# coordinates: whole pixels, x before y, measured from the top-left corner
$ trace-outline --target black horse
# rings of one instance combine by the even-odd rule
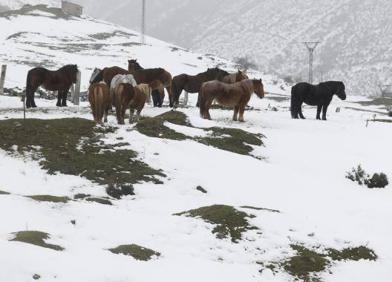
[[[346,100],[345,86],[343,82],[337,81],[327,81],[329,82],[324,82],[317,85],[312,85],[308,83],[299,83],[292,88],[291,93],[291,114],[293,119],[299,119],[297,118],[305,119],[305,118],[302,112],[302,104],[305,103],[312,106],[317,106],[317,119],[320,120],[321,111],[323,111],[322,119],[326,121],[327,110],[330,103],[332,99],[335,94],[342,100]]]
[[[58,91],[58,98],[57,105],[58,107],[67,106],[67,96],[72,84],[76,83],[77,79],[78,68],[77,65],[67,65],[56,71],[51,71],[41,67],[35,68],[30,70],[27,75],[26,90],[26,107],[29,108],[33,107],[37,107],[34,100],[34,95],[38,88],[41,86],[47,90],[52,91]]]

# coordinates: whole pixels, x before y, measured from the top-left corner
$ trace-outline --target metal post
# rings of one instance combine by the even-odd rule
[[[145,44],[146,43],[145,40],[146,24],[146,0],[142,0],[142,14],[141,31],[141,44]]]
[[[79,70],[77,74],[77,79],[76,84],[72,87],[73,91],[72,101],[74,105],[79,105],[80,103],[80,98],[81,80],[81,73]]]
[[[314,52],[317,47],[318,46],[320,42],[318,41],[315,41],[311,42],[303,42],[308,50],[309,52],[309,83],[313,83],[313,68]]]
[[[188,104],[189,98],[189,94],[186,90],[185,92],[184,99],[184,106],[187,106]]]
[[[4,89],[5,79],[6,75],[7,65],[3,65],[1,66],[0,81],[0,95],[4,95]]]

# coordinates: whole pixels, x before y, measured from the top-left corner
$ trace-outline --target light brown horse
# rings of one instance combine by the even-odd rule
[[[125,124],[125,114],[128,107],[130,108],[130,115],[129,122],[132,123],[133,121],[133,116],[136,109],[137,112],[137,120],[139,120],[140,114],[144,107],[146,102],[151,94],[151,89],[150,85],[146,84],[140,84],[133,88],[132,85],[126,83],[122,83],[117,86],[115,90],[116,112],[118,124]]]
[[[238,113],[239,115],[239,121],[244,122],[244,114],[245,108],[250,99],[252,94],[255,93],[260,98],[264,98],[264,89],[262,80],[252,80],[248,79],[232,84],[228,84],[217,81],[206,82],[202,86],[199,94],[200,104],[200,114],[203,119],[211,119],[209,110],[214,100],[216,100],[221,105],[234,108],[233,120],[238,121]]]
[[[231,84],[242,81],[243,80],[249,79],[249,78],[244,71],[238,70],[236,73],[230,74],[224,77],[221,81],[225,83]]]
[[[107,121],[108,112],[111,107],[111,100],[109,90],[109,88],[106,83],[103,82],[99,83],[94,83],[90,85],[88,93],[89,93],[89,100],[95,122],[101,124],[102,124],[102,118],[104,118],[104,122],[108,122]]]
[[[170,107],[174,106],[173,105],[172,90],[172,76],[169,72],[162,68],[145,69],[135,60],[128,60],[128,69],[129,73],[133,75],[138,84],[149,84],[155,81],[153,90],[158,90],[161,94],[164,87],[166,89],[169,95]]]

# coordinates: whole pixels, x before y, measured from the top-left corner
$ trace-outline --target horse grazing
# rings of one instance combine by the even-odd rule
[[[127,83],[122,83],[117,86],[115,90],[116,102],[116,112],[118,124],[125,124],[124,119],[125,121],[125,113],[128,107],[130,108],[130,115],[129,122],[132,123],[133,119],[134,111],[137,110],[137,120],[138,120],[148,98],[150,94],[151,90],[150,85],[146,84],[140,84],[135,87]]]
[[[96,123],[102,123],[102,118],[104,118],[104,122],[108,122],[107,121],[108,112],[111,106],[111,100],[109,92],[109,88],[105,82],[102,82],[98,83],[94,83],[90,85],[88,93],[90,105],[92,110],[94,119]]]
[[[78,68],[77,65],[67,65],[63,67],[56,71],[51,71],[41,67],[35,68],[30,70],[27,75],[26,90],[26,107],[29,108],[33,107],[37,107],[35,103],[34,97],[35,93],[40,86],[43,86],[44,89],[51,91],[58,91],[58,100],[56,105],[59,107],[63,106],[67,106],[67,96],[72,84],[76,83],[77,79]]]
[[[178,75],[173,78],[173,101],[176,106],[179,104],[179,99],[182,92],[185,91],[189,93],[199,93],[201,88],[202,84],[208,81],[217,80],[222,80],[230,74],[227,72],[218,68],[208,68],[207,71],[198,74],[193,76],[192,75],[182,74]]]
[[[145,69],[135,60],[128,60],[128,70],[135,78],[138,84],[150,84],[154,82],[152,90],[158,90],[161,98],[157,101],[156,106],[162,106],[164,98],[164,89],[165,87],[169,95],[170,107],[174,106],[173,105],[172,92],[172,76],[169,72],[162,68]],[[154,92],[154,95],[157,95],[157,92]]]
[[[250,99],[252,94],[255,93],[260,98],[264,98],[264,87],[261,79],[259,80],[252,80],[248,79],[233,84],[229,84],[218,81],[212,81],[204,83],[201,88],[199,95],[200,109],[200,114],[203,119],[211,119],[209,110],[214,100],[215,100],[220,104],[225,106],[234,108],[233,120],[238,121],[238,113],[239,115],[239,121],[244,122],[244,114],[245,108]]]
[[[345,86],[343,82],[337,81],[327,81],[329,82],[324,82],[317,85],[312,85],[308,83],[299,83],[294,86],[291,91],[291,114],[293,119],[299,119],[297,118],[305,119],[305,118],[302,112],[302,104],[305,103],[312,106],[317,106],[317,115],[316,117],[319,121],[320,119],[321,110],[323,114],[322,119],[327,121],[327,110],[330,103],[332,99],[335,94],[342,100],[346,100]]]

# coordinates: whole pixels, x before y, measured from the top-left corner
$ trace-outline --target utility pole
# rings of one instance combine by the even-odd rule
[[[320,43],[319,41],[308,41],[306,42],[302,42],[304,43],[309,52],[309,83],[313,84],[313,66],[314,52],[317,47]]]
[[[145,44],[146,43],[145,40],[146,24],[146,0],[142,0],[142,14],[141,31],[141,44]]]

